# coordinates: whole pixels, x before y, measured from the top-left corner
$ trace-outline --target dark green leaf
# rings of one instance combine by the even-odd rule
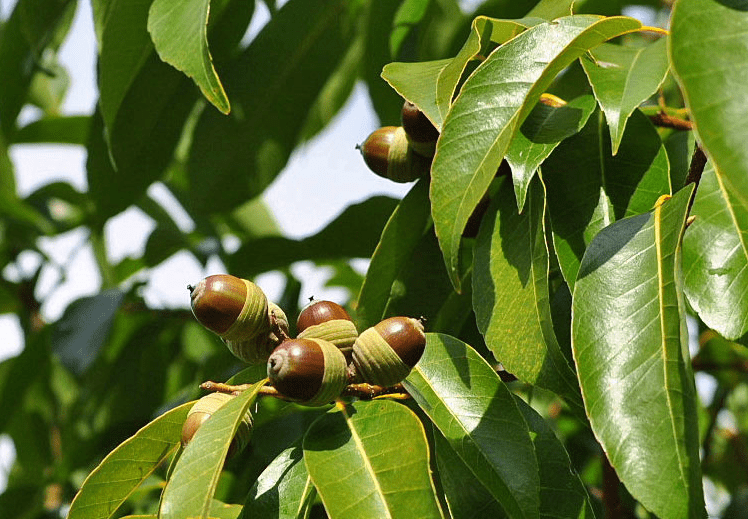
[[[73,501],[67,519],[102,519],[112,517],[117,509],[148,476],[167,458],[176,451],[179,444],[182,425],[193,402],[189,402],[164,414],[139,430],[135,435],[124,442],[111,452],[87,478]]]
[[[403,43],[414,29],[425,17],[431,0],[404,0],[400,5],[395,15],[389,40],[390,56],[397,57],[400,53]]]
[[[543,90],[549,86],[557,74],[587,50],[609,39],[636,29],[642,25],[638,21],[628,18],[604,18],[592,16],[572,16],[534,26],[495,50],[476,70],[464,84],[444,123],[432,166],[431,201],[436,231],[451,280],[458,290],[460,286],[459,253],[461,235],[467,221],[487,189],[514,135],[537,101]]]
[[[511,184],[504,182],[484,217],[475,247],[473,282],[473,306],[478,327],[484,335],[488,347],[508,371],[522,380],[548,389],[564,397],[568,403],[581,411],[582,404],[574,373],[564,356],[554,333],[549,298],[549,254],[545,238],[545,204],[543,186],[537,178],[531,186],[523,215],[517,214]]]
[[[572,346],[585,403],[593,430],[621,480],[634,497],[660,518],[704,517],[704,513],[693,375],[690,368],[684,303],[681,290],[680,243],[684,229],[688,204],[693,188],[689,186],[655,208],[653,212],[620,220],[602,230],[589,245],[582,261],[573,294]]]
[[[405,387],[475,476],[501,505],[510,517],[539,517],[540,485],[537,460],[528,427],[512,395],[484,359],[468,345],[447,335],[428,333],[426,349],[422,358],[404,382]]]
[[[306,433],[303,443],[304,463],[331,519],[347,519],[381,517],[442,517],[430,476],[428,447],[423,426],[413,412],[403,405],[386,400],[367,402],[361,401],[335,409],[319,418]]]
[[[57,143],[86,145],[91,116],[60,116],[44,118],[33,122],[19,129],[14,135],[14,143]]]

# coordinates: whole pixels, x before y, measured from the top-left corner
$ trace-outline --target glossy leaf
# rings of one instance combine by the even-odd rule
[[[741,205],[733,194],[728,191],[722,177],[716,174],[713,167],[708,166],[702,175],[691,213],[697,217],[686,231],[683,244],[684,290],[689,302],[707,326],[715,330],[729,340],[739,339],[748,332],[748,206]]]
[[[579,265],[587,245],[601,229],[622,218],[649,211],[660,195],[670,194],[667,154],[654,127],[641,112],[635,111],[631,116],[617,155],[612,156],[606,125],[600,113],[593,115],[580,133],[562,142],[542,166],[543,178],[547,186],[549,212],[553,230],[554,246],[564,278],[573,291]]]
[[[208,45],[207,30],[210,0],[154,0],[150,7],[147,27],[160,58],[193,79],[207,99],[219,110],[226,114],[230,112],[230,104],[214,66]]]
[[[185,517],[208,518],[213,495],[232,439],[244,415],[255,400],[259,390],[266,381],[262,380],[225,404],[201,425],[179,459],[163,493],[159,516],[164,519],[181,519]]]
[[[693,375],[691,371],[680,268],[680,248],[692,186],[687,186],[651,212],[620,220],[601,231],[589,245],[582,261],[573,295],[572,347],[585,404],[593,430],[621,480],[636,499],[660,518],[704,517],[704,513]]]
[[[379,322],[384,316],[385,309],[391,293],[392,285],[401,269],[420,241],[426,229],[430,224],[430,206],[428,198],[428,182],[418,181],[393,211],[384,229],[379,242],[371,257],[366,277],[357,298],[356,311],[358,325],[363,330]]]
[[[748,14],[742,2],[723,0],[681,0],[675,3],[671,19],[671,35],[669,41],[669,54],[674,72],[684,92],[687,106],[694,121],[697,138],[714,164],[717,174],[722,176],[725,186],[741,206],[748,207],[748,147],[744,146],[748,138],[748,128],[744,114],[748,99],[748,91],[744,88],[747,78],[745,65],[748,61],[748,39],[744,36],[748,22]]]
[[[387,400],[362,401],[340,406],[319,418],[308,430],[303,441],[304,461],[330,519],[344,518],[348,519],[380,517],[442,517],[430,475],[428,446],[423,426],[415,414],[403,405]]]
[[[512,170],[512,176],[518,211],[522,212],[528,188],[535,173],[541,164],[562,141],[580,131],[585,125],[597,105],[593,96],[581,96],[562,106],[550,106],[544,103],[538,103],[530,113],[514,137],[506,153],[506,159]]]
[[[563,355],[554,333],[549,298],[549,254],[545,238],[545,203],[542,183],[537,178],[531,187],[523,214],[517,214],[511,182],[504,182],[484,217],[475,247],[473,281],[473,305],[479,330],[483,333],[487,346],[508,371],[522,380],[548,389],[564,397],[569,404],[581,411],[582,405],[574,373]]]
[[[243,518],[252,519],[270,518],[277,519],[290,519],[305,518],[316,494],[316,490],[308,474],[303,458],[303,450],[298,443],[282,452],[268,465],[251,488],[244,506]]]
[[[439,75],[452,60],[447,59],[433,61],[406,63],[395,62],[385,65],[382,71],[382,78],[405,99],[417,105],[438,130],[441,126],[443,120],[436,104],[436,82]]]
[[[591,84],[596,98],[605,114],[610,133],[613,155],[617,154],[624,132],[628,118],[637,107],[655,93],[666,77],[669,67],[665,38],[661,38],[653,43],[643,47],[629,47],[611,44],[603,44],[592,50],[581,62]]]
[[[83,519],[106,518],[113,517],[117,509],[148,476],[166,459],[176,451],[179,445],[182,425],[193,402],[189,402],[165,413],[142,428],[133,436],[114,449],[86,479],[72,502],[67,519]]]
[[[427,333],[427,345],[422,358],[404,382],[405,387],[463,461],[497,501],[510,517],[539,517],[540,485],[537,460],[528,427],[512,395],[495,372],[480,355],[464,342],[447,335]]]
[[[606,40],[639,28],[641,23],[629,18],[604,18],[593,16],[572,16],[534,26],[495,50],[466,81],[445,120],[432,167],[431,200],[435,226],[450,277],[456,288],[460,288],[459,249],[461,235],[467,221],[491,182],[512,138],[543,92],[551,83],[557,74],[587,50],[596,46]]]

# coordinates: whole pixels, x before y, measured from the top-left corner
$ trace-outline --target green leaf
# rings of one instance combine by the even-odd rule
[[[748,332],[748,207],[741,205],[733,194],[728,191],[722,177],[716,174],[713,167],[708,166],[703,173],[699,184],[695,201],[691,213],[697,217],[686,231],[683,244],[684,290],[690,304],[696,311],[705,324],[730,340],[738,339]]]
[[[179,445],[182,425],[193,402],[189,402],[167,412],[140,429],[137,433],[114,449],[86,479],[72,503],[67,519],[83,519],[106,518],[113,517],[117,509],[148,476],[166,459],[176,451]]]
[[[509,372],[526,382],[546,388],[564,397],[569,404],[581,411],[582,404],[574,372],[564,357],[554,332],[549,299],[549,255],[545,235],[545,204],[543,188],[539,178],[531,186],[524,213],[517,214],[511,184],[504,181],[483,219],[475,247],[473,282],[473,306],[478,327],[485,337],[486,345]]]
[[[698,140],[713,163],[717,174],[721,176],[727,189],[741,206],[748,207],[748,147],[744,146],[748,138],[748,127],[745,123],[745,107],[748,103],[748,91],[744,87],[746,81],[745,68],[748,61],[748,45],[744,34],[748,25],[748,13],[740,2],[708,0],[680,0],[675,4],[671,19],[671,31],[669,53],[673,69],[684,93]]]
[[[608,18],[581,15],[567,17],[534,26],[495,50],[465,82],[444,123],[432,166],[431,198],[433,215],[437,234],[451,280],[458,291],[460,286],[459,251],[461,235],[467,221],[492,180],[512,138],[543,92],[551,83],[557,74],[586,51],[611,38],[635,30],[642,25],[637,21],[626,17]]]
[[[552,106],[542,103],[538,103],[529,114],[512,141],[506,153],[506,159],[511,167],[518,212],[522,212],[529,184],[539,166],[563,140],[579,132],[585,125],[596,106],[595,100],[592,96],[586,95],[577,98],[568,103],[561,106]]]
[[[343,518],[347,519],[381,517],[442,517],[430,475],[428,446],[423,426],[415,414],[405,406],[388,400],[361,401],[348,405],[340,405],[314,422],[303,439],[304,463],[331,519]]]
[[[495,518],[507,518],[499,503],[475,476],[467,464],[458,455],[438,429],[434,428],[435,457],[437,462],[439,476],[452,519],[480,519],[488,517]]]
[[[265,469],[251,488],[244,506],[244,517],[254,519],[266,518],[271,519],[290,519],[305,518],[316,494],[315,488],[307,471],[303,458],[303,451],[299,442],[280,453]]]
[[[405,41],[411,33],[425,17],[431,0],[404,0],[400,5],[395,15],[393,22],[389,41],[390,55],[394,57],[398,56]]]
[[[227,115],[230,110],[230,104],[213,64],[211,55],[208,47],[207,28],[210,5],[210,0],[153,0],[149,11],[147,27],[160,58],[192,78],[205,96],[217,109]]]
[[[553,230],[554,246],[564,278],[572,291],[585,248],[601,229],[622,218],[650,211],[659,196],[670,192],[667,154],[655,129],[647,117],[637,110],[631,116],[617,155],[612,156],[606,126],[601,113],[592,116],[580,133],[562,142],[542,166],[543,178],[547,186],[549,212]]]
[[[572,347],[583,395],[593,431],[621,480],[641,504],[661,518],[703,517],[705,513],[702,489],[694,385],[688,350],[688,336],[685,324],[685,304],[681,293],[680,248],[692,186],[688,186],[649,213],[620,220],[601,231],[589,245],[582,261],[573,295]]]
[[[501,505],[510,517],[539,517],[539,497],[540,485],[537,461],[529,429],[512,395],[495,372],[478,353],[465,343],[447,335],[427,333],[427,343],[423,357],[403,383],[408,391],[475,476]]]
[[[604,112],[609,126],[613,155],[617,153],[626,126],[626,122],[634,109],[655,93],[666,77],[669,67],[665,38],[662,38],[646,46],[637,48],[611,44],[603,44],[590,51],[592,59],[588,57],[580,59],[593,90],[594,94]]]
[[[383,231],[379,242],[371,257],[366,277],[357,299],[356,312],[358,325],[363,330],[379,322],[384,316],[385,309],[392,289],[392,285],[405,262],[411,255],[430,223],[430,206],[428,198],[428,182],[418,181],[401,201],[392,213]]]
[[[289,265],[294,262],[307,259],[316,260],[328,260],[341,258],[370,257],[376,246],[378,239],[387,220],[397,204],[396,200],[382,196],[374,196],[363,202],[349,206],[324,229],[312,236],[299,240],[295,240],[279,236],[268,236],[245,242],[240,249],[229,258],[227,267],[230,272],[242,272],[242,276],[249,277],[257,274]],[[342,242],[340,236],[347,236]]]
[[[283,168],[301,135],[311,107],[323,89],[329,77],[337,68],[353,40],[355,15],[358,4],[342,0],[327,0],[312,3],[304,0],[290,0],[277,12],[244,52],[227,64],[222,79],[232,103],[232,116],[227,117],[214,110],[204,110],[198,120],[193,136],[187,167],[190,184],[189,196],[193,211],[200,213],[226,212],[260,194]]]
[[[261,380],[238,396],[224,405],[212,415],[210,419],[203,423],[185,449],[176,465],[163,493],[159,516],[165,519],[181,519],[186,517],[207,518],[211,507],[212,498],[231,442],[243,417],[255,399],[265,380]]]
[[[43,118],[26,125],[18,130],[13,136],[13,143],[54,143],[86,145],[91,116],[58,116],[51,117]]]

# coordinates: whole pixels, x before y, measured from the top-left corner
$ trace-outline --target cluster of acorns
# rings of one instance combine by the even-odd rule
[[[388,126],[380,128],[371,133],[359,148],[368,167],[378,175],[400,183],[409,182],[428,175],[435,150],[439,132],[422,111],[409,101],[405,101],[401,114],[402,127]]]
[[[420,320],[407,317],[390,317],[359,334],[354,322],[343,307],[331,301],[313,300],[300,312],[296,325],[297,337],[291,339],[288,320],[282,308],[268,300],[263,291],[250,281],[229,275],[214,275],[206,278],[195,286],[190,286],[192,309],[197,321],[220,336],[233,354],[249,364],[267,362],[267,373],[271,384],[279,394],[288,399],[305,405],[316,406],[327,404],[341,395],[348,384],[361,383],[387,387],[398,383],[406,377],[422,356],[426,342],[423,325]],[[182,432],[182,444],[186,445],[199,427],[212,413],[233,397],[226,394],[212,393],[199,400],[189,413]],[[234,451],[241,450],[248,440],[252,421],[247,415],[231,445]]]

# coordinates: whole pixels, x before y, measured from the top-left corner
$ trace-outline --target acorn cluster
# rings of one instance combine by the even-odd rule
[[[401,113],[401,126],[386,126],[378,129],[371,133],[362,144],[358,146],[368,167],[378,175],[400,183],[409,182],[428,175],[435,150],[439,132],[422,111],[413,103],[405,101]]]
[[[262,290],[250,281],[228,275],[209,276],[194,287],[190,287],[193,313],[199,322],[222,338],[234,355],[248,363],[266,362],[268,378],[276,391],[288,399],[310,406],[324,405],[338,398],[349,384],[364,383],[379,386],[391,386],[403,380],[423,355],[426,340],[421,320],[406,317],[390,317],[359,334],[354,321],[343,307],[331,301],[313,300],[300,312],[296,326],[296,338],[290,337],[288,320],[282,309],[268,301]]]

